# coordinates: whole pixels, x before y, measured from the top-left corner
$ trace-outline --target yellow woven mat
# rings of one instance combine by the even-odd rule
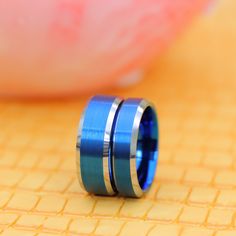
[[[161,60],[157,61],[145,80],[135,87],[112,92],[126,97],[135,96],[145,97],[153,101],[159,110],[161,139],[159,164],[155,181],[152,189],[143,199],[135,200],[114,197],[108,198],[91,196],[81,190],[77,182],[75,167],[75,144],[78,121],[87,97],[76,101],[52,102],[0,102],[0,232],[4,235],[52,235],[56,234],[77,235],[89,234],[102,235],[113,235],[204,236],[236,236],[236,230],[236,98],[236,22],[235,18],[236,4],[234,0],[220,1],[215,12],[208,16],[204,16],[197,21],[192,29],[170,49]]]

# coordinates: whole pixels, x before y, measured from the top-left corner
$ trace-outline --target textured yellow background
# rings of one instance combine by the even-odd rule
[[[85,234],[110,235],[207,236],[236,236],[236,74],[236,0],[220,1],[213,13],[201,17],[194,25],[153,67],[138,86],[122,90],[118,90],[111,92],[125,97],[140,96],[153,100],[159,111],[161,138],[161,150],[157,175],[152,189],[142,200],[135,200],[119,198],[107,198],[91,196],[82,191],[77,183],[75,167],[75,155],[74,151],[78,120],[88,97],[75,101],[53,102],[0,102],[0,232],[4,235],[52,235],[56,234],[77,235]]]

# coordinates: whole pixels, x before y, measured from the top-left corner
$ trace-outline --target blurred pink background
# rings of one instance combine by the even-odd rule
[[[100,88],[112,86],[118,83],[125,84],[136,80],[142,75],[142,71],[154,55],[158,55],[189,22],[198,13],[207,6],[207,0],[118,0],[88,0],[84,1],[72,0],[43,0],[39,1],[25,0],[21,1],[9,0],[0,2],[0,95],[18,97],[48,97],[78,95],[90,91],[94,91]]]

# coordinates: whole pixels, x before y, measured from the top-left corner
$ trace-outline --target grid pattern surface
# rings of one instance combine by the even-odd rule
[[[236,5],[234,0],[221,1],[215,13],[203,17],[195,23],[195,27],[176,44],[162,59],[157,61],[144,80],[135,87],[112,92],[125,97],[138,96],[146,97],[154,102],[159,111],[161,140],[159,165],[153,187],[143,199],[136,200],[131,199],[90,196],[81,189],[76,178],[75,161],[75,144],[78,121],[87,98],[72,101],[50,102],[0,102],[0,234],[12,236],[17,235],[109,235],[208,236],[236,236],[236,89],[236,43],[236,23],[235,19]]]

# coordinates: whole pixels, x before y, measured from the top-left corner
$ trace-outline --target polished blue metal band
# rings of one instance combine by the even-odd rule
[[[116,97],[111,97],[95,96],[90,101],[82,117],[78,134],[77,143],[77,168],[80,184],[89,192],[104,195],[110,195],[114,194],[116,190],[113,183],[114,183],[111,167],[111,145],[113,129],[113,123],[120,104],[122,100]]]
[[[129,99],[124,101],[119,111],[116,122],[113,140],[113,164],[116,189],[122,196],[136,197],[140,197],[148,190],[152,183],[155,175],[158,156],[158,128],[156,112],[154,108],[150,103],[143,99]]]
[[[112,195],[118,192],[121,196],[136,197],[141,197],[149,188],[153,181],[155,174],[158,156],[158,123],[155,109],[152,104],[143,99],[128,99],[124,101],[120,98],[116,97],[94,96],[90,101],[81,119],[78,133],[77,144],[77,168],[80,185],[88,192],[103,195]]]

